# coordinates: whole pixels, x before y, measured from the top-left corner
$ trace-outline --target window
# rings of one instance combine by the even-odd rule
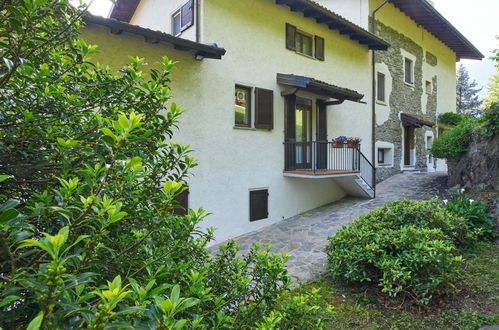
[[[194,24],[194,0],[189,0],[176,11],[172,15],[172,35],[176,36],[180,35],[182,32],[190,27]]]
[[[393,148],[391,147],[378,147],[377,150],[377,166],[392,166],[393,164]]]
[[[235,92],[235,126],[251,127],[251,88],[242,86],[236,85]]]
[[[404,73],[405,71],[404,80],[405,82],[412,85],[413,83],[413,61],[407,58],[405,58],[404,65]]]
[[[428,94],[432,94],[432,83],[430,81],[426,81],[425,88],[426,93]]]
[[[384,164],[385,162],[385,153],[383,148],[379,148],[378,151],[378,163],[380,164]]]
[[[304,33],[300,31],[297,31],[296,34],[295,39],[296,37],[295,42],[296,52],[309,56],[313,56],[313,37]]]
[[[325,42],[323,38],[306,33],[307,32],[300,31],[294,26],[290,24],[286,24],[286,48],[307,56],[314,57],[319,60],[325,60],[325,55],[324,46]]]
[[[181,28],[181,11],[179,10],[172,15],[172,27],[173,35],[176,36],[180,35],[182,31]]]
[[[250,202],[250,222],[268,218],[268,189],[263,189],[261,190],[254,190],[249,192]]]
[[[381,73],[378,73],[377,76],[377,100],[381,102],[385,102],[386,101],[385,94],[385,75]]]

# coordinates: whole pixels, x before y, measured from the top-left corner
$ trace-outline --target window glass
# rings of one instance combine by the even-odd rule
[[[173,34],[174,36],[178,36],[181,32],[181,13],[182,12],[178,11],[172,15]]]
[[[313,56],[313,38],[310,36],[297,31],[296,34],[296,51],[303,54],[310,56]]]
[[[411,84],[413,84],[413,61],[407,58],[405,60],[405,82]]]
[[[381,73],[378,73],[377,76],[377,97],[378,101],[386,102],[385,101],[385,75]]]
[[[235,126],[250,126],[251,110],[251,92],[250,88],[245,87],[241,86],[236,86],[235,91]]]
[[[380,149],[382,148],[378,149],[378,163],[381,164],[385,163],[384,156],[385,156],[385,152],[384,149]]]
[[[426,92],[427,94],[431,94],[432,92],[432,83],[430,81],[426,81]]]

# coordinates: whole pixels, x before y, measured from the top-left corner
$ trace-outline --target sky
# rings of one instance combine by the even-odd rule
[[[462,60],[461,62],[468,70],[472,79],[476,80],[479,86],[484,87],[481,92],[481,96],[486,96],[486,87],[489,77],[496,71],[493,62],[489,59],[494,49],[499,48],[499,42],[495,37],[499,32],[499,19],[497,18],[499,11],[499,0],[433,0],[436,9],[485,55],[485,59],[481,61],[471,60]],[[111,7],[111,2],[108,0],[94,0],[90,11],[94,14],[103,16],[107,16]],[[249,1],[247,0],[230,0],[233,1]]]

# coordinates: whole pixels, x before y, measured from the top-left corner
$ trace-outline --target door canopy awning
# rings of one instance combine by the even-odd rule
[[[407,113],[401,113],[400,117],[402,122],[404,126],[410,126],[419,128],[426,125],[427,126],[432,127],[436,124],[434,122],[421,116],[413,114]]]
[[[296,88],[295,92],[301,90],[336,99],[341,103],[346,100],[361,103],[365,103],[360,100],[365,96],[353,90],[331,84],[312,78],[290,74],[285,74],[277,73],[277,83],[283,85]]]

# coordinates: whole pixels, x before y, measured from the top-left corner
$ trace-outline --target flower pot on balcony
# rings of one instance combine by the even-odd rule
[[[350,148],[358,148],[359,144],[358,142],[347,142],[347,147]]]
[[[331,147],[334,148],[342,148],[344,147],[344,143],[342,142],[338,142],[334,141],[332,142],[331,143]]]

